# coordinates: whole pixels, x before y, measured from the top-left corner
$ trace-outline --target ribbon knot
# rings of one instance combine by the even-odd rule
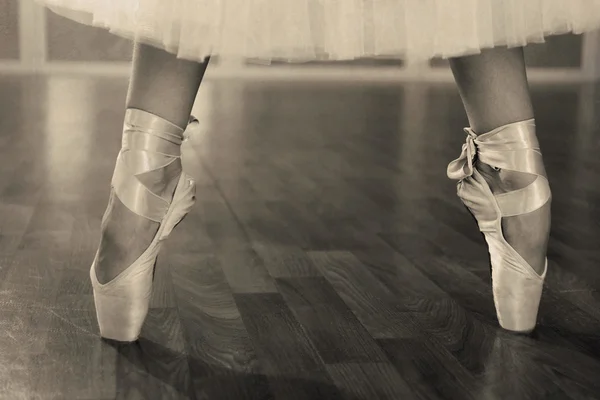
[[[447,175],[450,179],[461,181],[471,176],[474,171],[474,160],[477,153],[477,145],[476,141],[477,135],[468,128],[463,129],[467,133],[466,142],[462,145],[462,149],[460,157],[448,164]]]

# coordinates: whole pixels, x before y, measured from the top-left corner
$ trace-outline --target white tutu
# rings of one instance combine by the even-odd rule
[[[236,56],[268,61],[273,60],[296,62],[315,60],[345,60],[368,57],[380,57],[401,58],[409,62],[479,53],[481,49],[499,46],[517,47],[533,42],[543,42],[545,36],[570,32],[579,33],[600,28],[600,0],[170,0],[38,0],[58,14],[85,24],[104,28],[117,35],[165,49],[181,58],[200,61],[211,55]]]

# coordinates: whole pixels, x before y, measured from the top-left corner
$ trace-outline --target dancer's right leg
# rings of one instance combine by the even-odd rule
[[[138,337],[147,313],[152,286],[154,267],[161,243],[167,238],[174,226],[184,218],[194,203],[195,183],[182,169],[180,148],[195,97],[208,63],[197,63],[178,59],[173,55],[153,47],[135,44],[133,70],[128,96],[122,142],[111,184],[111,195],[103,219],[100,245],[90,271],[99,326],[102,337],[122,341],[134,341]],[[198,122],[189,124],[190,131]]]
[[[471,126],[467,130],[467,138],[460,157],[448,166],[448,177],[458,180],[457,194],[478,222],[480,231],[485,235],[490,254],[494,298],[499,322],[505,329],[522,332],[531,331],[535,326],[547,265],[546,250],[550,228],[551,194],[536,133],[534,117],[528,87],[522,49],[498,48],[484,51],[479,55],[451,59],[451,65]]]

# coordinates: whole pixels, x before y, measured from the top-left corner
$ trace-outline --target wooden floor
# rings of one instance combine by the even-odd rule
[[[88,272],[99,239],[100,220],[108,199],[110,179],[120,144],[126,81],[121,79],[0,77],[0,399],[211,399],[343,400],[410,399],[600,399],[600,109],[595,87],[533,87],[539,134],[554,195],[549,271],[537,331],[533,337],[515,336],[500,330],[495,316],[486,248],[476,226],[455,195],[455,183],[446,178],[446,164],[459,155],[467,122],[455,87],[418,84],[390,85],[207,82],[201,90],[195,109],[204,133],[184,144],[184,165],[198,181],[197,205],[170,237],[159,258],[152,306],[139,343],[119,346],[99,339]]]

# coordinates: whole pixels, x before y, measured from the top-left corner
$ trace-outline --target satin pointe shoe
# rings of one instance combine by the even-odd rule
[[[99,248],[96,254],[90,272],[98,323],[103,338],[124,342],[132,342],[138,339],[148,312],[156,262],[161,245],[177,224],[183,220],[195,202],[195,181],[182,170],[180,145],[199,125],[198,121],[192,117],[182,137],[182,129],[155,115],[136,109],[127,109],[123,132],[122,147],[118,155],[112,179],[110,203],[115,195],[130,211],[142,217],[160,223],[158,230],[151,244],[137,260],[112,280],[104,284],[98,281],[95,269],[98,258]]]
[[[546,259],[544,271],[540,276],[505,239],[501,224],[502,217],[522,215],[535,211],[551,200],[551,192],[545,173],[540,147],[535,132],[535,121],[533,119],[503,126],[485,134],[477,135],[469,128],[464,128],[468,138],[462,148],[461,156],[448,165],[447,175],[450,179],[458,180],[457,193],[462,202],[475,218],[488,246],[492,270],[492,284],[495,306],[499,323],[502,328],[513,332],[528,333],[535,328],[540,301],[548,264]],[[521,189],[494,195],[486,181],[474,165],[476,158],[497,170],[501,169],[538,175],[536,179],[529,185]]]

